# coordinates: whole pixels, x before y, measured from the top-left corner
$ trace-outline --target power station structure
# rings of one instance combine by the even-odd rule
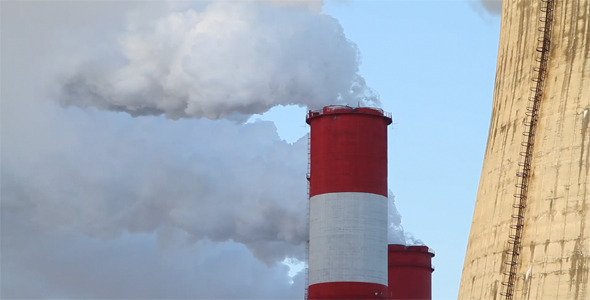
[[[590,221],[590,0],[534,0],[514,1],[504,0],[492,119],[461,283],[459,299],[590,299],[590,228],[586,228]]]
[[[305,299],[424,299],[423,295],[430,297],[430,278],[433,270],[430,261],[434,253],[424,246],[408,247],[401,245],[387,245],[388,212],[387,155],[387,127],[392,121],[391,116],[376,108],[340,106],[335,104],[316,111],[309,111],[306,121],[311,127],[310,140],[310,168],[307,178],[309,182],[309,239],[308,262],[308,288]],[[392,289],[391,278],[397,278],[396,284],[401,287]]]

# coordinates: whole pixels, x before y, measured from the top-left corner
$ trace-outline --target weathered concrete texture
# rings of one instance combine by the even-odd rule
[[[529,183],[528,196],[514,299],[590,299],[590,226],[590,182],[590,0],[556,0],[547,75],[533,150],[532,173]],[[488,142],[460,289],[459,299],[500,299],[504,277],[507,244],[517,180],[516,174],[526,127],[523,123],[533,82],[537,42],[541,0],[504,0],[493,110]]]

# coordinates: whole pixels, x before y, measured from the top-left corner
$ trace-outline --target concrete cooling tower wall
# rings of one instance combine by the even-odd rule
[[[590,223],[590,4],[590,0],[504,0],[493,110],[487,147],[462,277],[459,299],[590,299],[589,283],[590,253]]]

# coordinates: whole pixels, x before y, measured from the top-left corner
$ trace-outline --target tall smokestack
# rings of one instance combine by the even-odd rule
[[[317,111],[310,111],[307,117],[307,122],[311,127],[310,171],[309,274],[308,299],[384,299],[387,295],[387,208],[388,203],[387,170],[387,126],[392,123],[392,118],[379,109],[362,107],[354,108],[346,106],[329,106]]]
[[[590,0],[539,0],[535,1],[504,1],[493,110],[488,142],[462,277],[459,299],[590,299],[590,229],[585,228],[590,222],[590,73]]]

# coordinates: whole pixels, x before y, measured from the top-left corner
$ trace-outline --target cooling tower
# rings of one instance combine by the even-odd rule
[[[590,0],[504,0],[492,119],[461,283],[459,299],[590,299],[589,283],[590,253],[590,229],[585,226],[590,223],[590,30]]]
[[[434,270],[431,263],[431,260],[435,253],[426,246],[409,246],[394,244],[389,244],[388,249],[388,299],[408,300],[413,299],[428,300],[432,299],[431,292],[431,275]]]
[[[308,299],[385,299],[387,291],[387,156],[387,127],[393,120],[380,109],[342,106],[329,106],[317,111],[309,111],[306,122],[311,126],[310,149],[310,189]]]

